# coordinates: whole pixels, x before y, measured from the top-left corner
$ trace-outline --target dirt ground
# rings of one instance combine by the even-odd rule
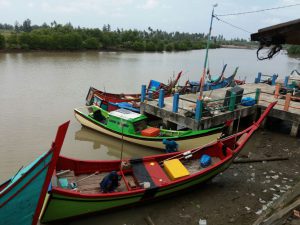
[[[78,224],[129,225],[149,225],[149,217],[155,225],[198,224],[200,219],[206,220],[207,225],[222,225],[231,224],[246,225],[251,224],[255,221],[265,208],[298,182],[300,182],[300,139],[291,137],[280,133],[275,133],[270,131],[258,130],[247,144],[239,156],[252,158],[278,156],[288,156],[290,160],[241,164],[234,164],[228,169],[209,182],[194,190],[176,196],[141,206],[120,210],[117,212],[94,216],[74,221],[62,223],[68,225]],[[288,224],[300,224],[299,220],[292,220]]]

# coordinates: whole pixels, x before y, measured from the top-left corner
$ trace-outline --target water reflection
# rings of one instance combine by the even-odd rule
[[[81,127],[81,129],[76,131],[75,134],[75,140],[79,141],[88,142],[92,143],[92,146],[93,150],[102,149],[107,149],[107,155],[112,156],[118,159],[121,155],[122,144],[122,140],[117,139],[106,135],[104,135],[95,131],[85,127]],[[140,146],[124,141],[123,144],[123,158],[141,157],[147,155],[159,154],[163,152],[157,150],[153,150],[153,149]]]

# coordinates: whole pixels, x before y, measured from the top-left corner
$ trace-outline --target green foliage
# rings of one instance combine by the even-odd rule
[[[9,49],[18,49],[19,47],[19,43],[18,38],[16,33],[13,33],[9,36],[8,37],[6,41]]]
[[[145,46],[143,42],[141,41],[135,41],[133,44],[132,49],[136,51],[145,51]]]
[[[25,32],[30,32],[32,29],[31,24],[31,20],[30,19],[26,19],[23,23],[22,30]]]
[[[292,45],[290,46],[289,46],[287,50],[289,55],[300,55],[300,46]]]
[[[166,51],[173,51],[174,50],[174,46],[173,43],[170,43],[166,45]]]
[[[83,43],[83,47],[86,49],[99,49],[100,45],[99,40],[94,37],[90,37],[86,39]]]
[[[11,34],[5,35],[4,46],[11,49],[18,48],[26,50],[66,50],[70,51],[86,49],[91,50],[107,49],[108,50],[126,50],[159,52],[166,51],[183,51],[195,49],[201,49],[206,48],[206,42],[207,36],[203,33],[195,33],[173,32],[169,33],[161,30],[155,30],[150,27],[147,30],[141,31],[134,29],[125,30],[121,29],[113,30],[109,24],[104,25],[102,29],[97,28],[91,29],[87,28],[73,27],[71,23],[63,25],[53,21],[48,26],[45,22],[40,26],[36,25],[32,25],[30,19],[26,19],[21,25],[17,20],[14,26],[6,24],[0,24],[0,28],[4,29],[6,33],[8,32]],[[217,48],[222,44],[227,43],[223,36],[213,36],[210,46],[212,48]],[[238,43],[246,41],[242,39],[231,40]]]
[[[156,51],[156,47],[154,43],[151,41],[147,42],[146,43],[145,50],[148,51]]]
[[[5,47],[5,38],[1,33],[0,35],[0,49],[4,49]]]

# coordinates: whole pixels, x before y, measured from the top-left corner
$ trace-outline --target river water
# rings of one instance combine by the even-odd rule
[[[199,80],[203,66],[204,50],[168,53],[134,53],[112,52],[79,52],[69,53],[45,52],[23,53],[0,53],[0,105],[1,109],[0,124],[0,182],[5,180],[14,174],[22,165],[26,165],[43,152],[48,150],[55,136],[57,126],[68,120],[72,120],[62,150],[63,155],[84,159],[118,159],[120,156],[121,142],[114,139],[83,128],[75,119],[73,115],[73,108],[83,106],[85,102],[85,97],[90,86],[110,92],[139,92],[142,84],[147,84],[150,79],[155,79],[165,83],[182,69],[184,73],[179,84],[183,84],[187,79],[194,80]],[[280,78],[287,75],[294,69],[300,70],[299,60],[291,58],[283,53],[279,54],[273,60],[257,61],[255,50],[229,49],[210,50],[209,63],[211,73],[219,75],[224,63],[228,64],[225,75],[230,75],[236,66],[240,66],[236,78],[246,79],[247,82],[253,82],[254,78],[259,71],[265,74],[279,74]],[[157,153],[152,150],[125,143],[123,157],[148,155]]]

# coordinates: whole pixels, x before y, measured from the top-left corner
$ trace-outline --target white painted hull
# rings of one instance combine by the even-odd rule
[[[209,143],[214,142],[221,136],[221,132],[220,132],[209,135],[203,136],[193,138],[193,137],[181,140],[175,140],[178,145],[178,150],[180,151],[192,149],[201,146],[203,146]],[[102,133],[122,140],[122,135],[118,133],[113,132],[100,126],[95,124],[79,114],[75,113],[75,117],[82,125],[90,128],[100,132]],[[165,145],[161,141],[153,140],[150,139],[146,140],[135,138],[133,137],[123,136],[123,140],[140,145],[144,146],[153,147],[151,148],[165,149]]]

